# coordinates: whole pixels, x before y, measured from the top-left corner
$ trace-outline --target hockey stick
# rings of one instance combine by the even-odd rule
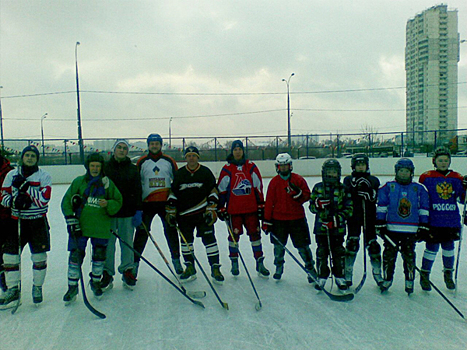
[[[459,265],[460,253],[463,235],[463,230],[464,224],[466,217],[467,197],[467,193],[465,194],[464,205],[462,220],[459,234],[459,238],[457,254],[456,260],[455,271],[455,287],[454,294],[455,298],[457,296],[458,276],[458,269]]]
[[[195,261],[210,287],[214,293],[217,299],[221,305],[224,309],[229,310],[229,308],[228,303],[222,301],[220,297],[209,279],[201,265],[196,257],[192,248],[191,248],[183,234],[176,224],[175,226],[176,228],[178,233],[190,251],[190,253]]]
[[[83,294],[83,300],[85,305],[93,314],[102,319],[106,319],[106,315],[94,308],[90,303],[87,297],[85,289],[85,284],[83,279],[82,268],[81,264],[79,264],[79,276],[82,294]],[[77,244],[77,239],[75,236],[75,240]]]
[[[363,286],[366,280],[367,274],[367,267],[366,248],[367,250],[366,244],[367,240],[366,235],[366,210],[365,201],[362,197],[363,220],[363,254],[364,268],[364,272],[362,278],[360,282],[357,286],[354,291],[355,294],[357,294]]]
[[[150,233],[143,221],[142,225],[148,236],[154,245],[170,271],[177,281],[180,288],[181,289],[188,295],[189,295],[193,298],[202,298],[206,296],[206,292],[204,291],[187,291],[181,283],[176,273],[174,273],[174,272],[165,256],[157,243],[154,238]]]
[[[19,296],[16,304],[13,309],[12,308],[11,314],[15,314],[21,304],[21,256],[22,252],[21,237],[21,226],[20,211],[18,211],[18,236],[17,234],[18,240],[18,246],[19,266],[18,264],[19,272],[19,279],[18,288]]]
[[[239,245],[237,241],[236,241],[231,228],[228,222],[226,221],[225,221],[228,231],[234,243],[237,248],[238,253],[247,275],[250,283],[259,302],[255,305],[255,309],[258,311],[262,308],[262,304],[254,284],[252,280],[249,272],[247,268],[242,255],[239,249]]]
[[[269,233],[274,240],[279,243],[298,265],[307,273],[308,277],[312,279],[316,284],[319,284],[318,281],[293,254],[283,243],[279,241],[277,237],[272,233]],[[340,294],[333,294],[329,292],[323,287],[321,289],[330,299],[334,301],[345,302],[352,300],[354,298],[354,294],[352,293]]]
[[[185,297],[189,300],[194,304],[199,306],[203,308],[205,307],[203,303],[197,300],[192,299],[185,291],[175,284],[164,274],[158,269],[140,253],[129,244],[120,237],[115,231],[111,230],[111,233],[119,239],[119,241],[129,248],[131,250],[142,260],[147,264],[157,273],[165,280]]]
[[[382,232],[381,236],[383,240],[389,243],[400,252],[406,262],[413,265],[413,266],[418,273],[421,273],[421,271],[416,265],[416,264],[411,261],[407,259],[405,259],[405,255],[402,251],[400,246],[395,243],[387,234],[383,233]],[[464,319],[465,319],[464,315],[460,312],[448,298],[436,287],[431,280],[427,280],[430,284],[447,303]]]

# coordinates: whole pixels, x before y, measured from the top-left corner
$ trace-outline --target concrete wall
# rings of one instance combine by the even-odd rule
[[[85,168],[81,165],[66,165],[61,166],[43,166],[42,168],[51,174],[54,184],[68,184],[76,177],[85,173]],[[306,160],[293,160],[294,173],[295,172],[303,176],[320,176],[322,164],[326,159],[310,159]],[[390,176],[394,175],[394,165],[398,159],[394,158],[372,158],[370,161],[370,169],[372,174],[378,176]],[[417,157],[411,158],[415,166],[415,175],[418,176],[422,173],[433,168],[432,161],[430,157]],[[267,161],[255,161],[263,177],[268,178],[276,175],[274,161],[269,160]],[[453,157],[452,160],[451,168],[463,174],[467,174],[467,157]],[[209,167],[217,178],[225,162],[202,162],[202,164]],[[342,166],[342,175],[348,175],[351,171],[349,158],[338,159]],[[179,167],[184,166],[186,163],[178,163]]]

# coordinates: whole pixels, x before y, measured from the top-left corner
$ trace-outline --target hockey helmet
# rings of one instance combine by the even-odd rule
[[[366,166],[366,172],[369,173],[369,159],[367,155],[363,153],[359,153],[352,155],[351,162],[351,168],[354,172],[357,164],[358,163],[364,163]]]
[[[86,158],[85,165],[88,175],[89,173],[89,166],[91,162],[100,162],[101,164],[101,173],[103,176],[104,170],[104,165],[105,161],[102,155],[96,152],[91,154]]]
[[[286,176],[293,170],[293,164],[291,156],[287,153],[281,153],[277,155],[275,163],[276,171],[279,174]],[[289,171],[285,174],[280,172],[280,165],[286,165],[289,164]]]
[[[396,181],[402,184],[406,184],[412,182],[412,180],[414,173],[414,166],[413,161],[407,158],[402,158],[397,161],[395,165]],[[401,179],[398,175],[398,171],[404,168],[409,170],[411,175],[409,179]]]
[[[435,162],[436,158],[443,155],[448,157],[449,159],[449,163],[451,160],[451,154],[449,149],[445,147],[438,147],[434,152],[432,160],[433,164],[434,165],[436,166]]]
[[[341,166],[338,160],[336,159],[328,159],[323,163],[322,168],[322,178],[324,183],[331,184],[335,183],[340,182],[341,172]],[[337,173],[337,177],[327,175],[329,170],[335,170]]]
[[[163,139],[162,138],[159,134],[155,133],[151,133],[147,138],[147,144],[149,147],[150,142],[157,141],[159,141],[162,147],[163,143]]]

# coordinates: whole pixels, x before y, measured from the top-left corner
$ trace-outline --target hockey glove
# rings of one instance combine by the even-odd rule
[[[169,201],[165,208],[166,213],[165,218],[167,224],[171,227],[175,227],[176,225],[176,218],[177,212],[176,205],[176,201],[172,200],[169,200]]]
[[[71,201],[72,208],[73,212],[76,212],[80,207],[82,203],[82,197],[78,194],[76,194],[72,196]]]
[[[336,217],[332,217],[330,221],[326,222],[322,222],[322,224],[323,228],[327,231],[337,228],[338,228],[338,225]]]
[[[21,192],[15,197],[13,205],[14,209],[21,210],[26,210],[30,208],[32,204],[32,201],[29,195],[25,193],[21,193]]]
[[[426,241],[433,237],[430,236],[430,228],[428,225],[424,224],[420,224],[418,227],[418,228],[415,238],[416,236],[416,241],[419,242]]]
[[[376,191],[372,189],[367,189],[369,190],[359,191],[357,192],[358,196],[362,197],[362,199],[366,201],[373,202],[376,198]]]
[[[213,204],[207,206],[204,215],[205,221],[208,226],[210,226],[214,225],[217,220],[216,204],[213,203]]]
[[[262,228],[262,229],[267,236],[270,232],[272,232],[273,226],[273,224],[269,222],[265,221],[263,221]]]
[[[137,210],[135,214],[132,219],[132,224],[135,228],[139,227],[142,223],[143,212],[141,210]]]
[[[14,176],[12,182],[12,187],[17,188],[19,190],[20,187],[26,182],[26,178],[22,175],[20,174],[18,174]]]
[[[331,202],[329,199],[323,199],[317,198],[315,201],[315,205],[318,210],[325,210],[327,206],[329,206]]]
[[[67,216],[65,217],[67,226],[67,230],[71,238],[77,238],[82,237],[82,230],[81,230],[78,218],[75,216]]]
[[[264,216],[265,204],[263,203],[259,204],[258,204],[257,208],[257,212],[258,220],[263,220]]]
[[[230,217],[230,216],[227,212],[226,208],[224,207],[217,210],[217,212],[218,218],[222,221],[229,221]]]
[[[375,225],[376,234],[381,237],[381,236],[386,234],[387,226],[387,224],[385,220],[376,220]]]
[[[292,199],[296,200],[300,198],[302,194],[302,190],[296,185],[289,181],[289,188],[288,186],[287,191],[292,197]]]
[[[366,177],[360,177],[355,180],[357,186],[356,186],[359,191],[367,191],[371,189],[372,188],[371,183]]]

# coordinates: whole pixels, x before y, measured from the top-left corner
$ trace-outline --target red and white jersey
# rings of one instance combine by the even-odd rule
[[[19,174],[21,167],[18,168],[11,170],[7,175],[2,186],[2,194],[1,203],[4,207],[11,208],[13,218],[18,218],[19,214],[21,219],[35,219],[46,215],[48,210],[48,206],[51,196],[52,180],[50,175],[46,172],[40,169],[25,179],[30,183],[30,185],[26,193],[31,199],[32,203],[30,208],[19,211],[13,207],[13,201],[18,194],[18,189],[11,186],[14,176]]]
[[[266,199],[264,218],[265,221],[278,220],[297,220],[305,217],[305,211],[302,205],[310,199],[310,190],[304,178],[297,174],[291,173],[290,178],[286,180],[283,179],[278,175],[273,178],[269,184]],[[290,188],[290,183],[292,183],[302,191],[302,195],[297,199],[293,198],[296,193]]]
[[[220,200],[219,203],[219,209],[226,205],[228,214],[244,214],[257,212],[259,204],[264,203],[263,187],[261,175],[257,166],[248,160],[242,165],[237,165],[230,163],[225,165],[221,171],[218,182],[218,188]]]
[[[138,160],[137,165],[140,172],[142,187],[142,200],[145,202],[159,202],[167,200],[172,182],[174,177],[174,173],[178,170],[177,164],[173,158],[161,153],[158,155],[144,155]]]

